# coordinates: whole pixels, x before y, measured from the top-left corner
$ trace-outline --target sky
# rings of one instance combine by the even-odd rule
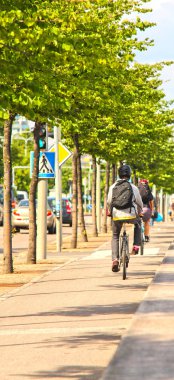
[[[169,61],[174,60],[174,0],[151,0],[146,6],[153,9],[152,13],[147,13],[145,17],[149,21],[155,22],[157,25],[153,27],[148,29],[142,36],[148,36],[149,38],[154,40],[154,46],[148,48],[147,52],[142,52],[137,55],[136,60],[143,63],[153,63],[161,61]],[[164,82],[162,87],[166,95],[166,99],[169,100],[174,99],[174,65],[164,68],[162,75],[162,78]]]

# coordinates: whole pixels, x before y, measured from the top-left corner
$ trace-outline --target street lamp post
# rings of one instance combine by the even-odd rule
[[[15,170],[20,169],[30,169],[30,166],[14,166],[12,169],[12,186],[15,187]]]
[[[15,133],[17,134],[13,134],[12,137],[12,142],[13,140],[14,139],[19,140],[23,140],[25,144],[25,148],[24,153],[26,158],[27,152],[27,145],[28,141],[33,141],[33,138],[31,137],[26,138],[21,136],[19,135],[21,134]]]

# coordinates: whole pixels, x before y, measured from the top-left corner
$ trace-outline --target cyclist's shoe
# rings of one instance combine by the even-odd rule
[[[131,255],[137,255],[139,252],[139,247],[134,245],[132,249]]]
[[[120,271],[119,264],[118,260],[116,258],[114,261],[113,259],[112,266],[112,270],[113,272],[117,272]]]
[[[150,237],[149,236],[145,236],[145,242],[149,242],[150,241]]]

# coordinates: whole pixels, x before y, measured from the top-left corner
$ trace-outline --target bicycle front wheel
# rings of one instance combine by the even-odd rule
[[[144,253],[144,241],[142,239],[141,244],[140,251],[140,255],[143,255]]]

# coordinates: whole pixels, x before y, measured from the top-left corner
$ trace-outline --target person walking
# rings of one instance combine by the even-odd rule
[[[141,224],[140,215],[142,211],[143,205],[141,197],[138,188],[134,184],[130,183],[131,169],[129,165],[123,164],[118,170],[119,178],[109,189],[107,203],[109,212],[108,216],[112,216],[112,240],[111,244],[112,248],[112,272],[119,272],[119,238],[122,226],[124,222],[134,224],[134,239],[132,251],[132,255],[138,254],[141,243]]]
[[[150,221],[154,211],[154,198],[149,186],[149,181],[146,179],[140,179],[138,186],[140,194],[142,199],[143,205],[143,210],[142,217],[144,224],[144,228],[145,242],[149,242],[150,238]]]
[[[173,221],[174,219],[174,200],[173,195],[171,198],[169,212],[170,220]]]

